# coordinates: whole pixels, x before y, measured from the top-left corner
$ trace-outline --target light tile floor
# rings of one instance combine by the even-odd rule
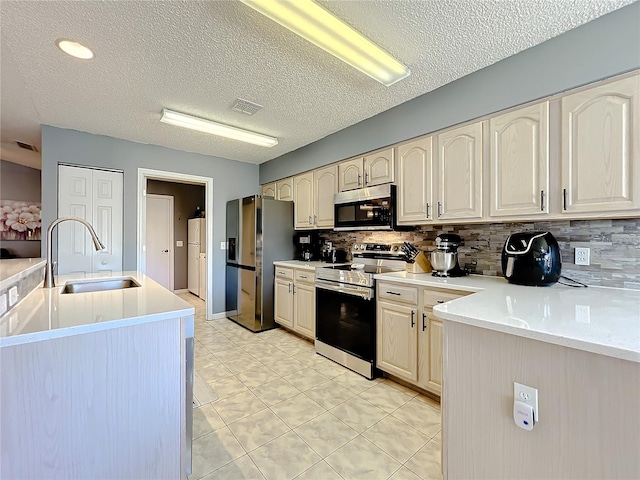
[[[441,417],[438,403],[388,379],[368,380],[316,354],[312,344],[280,329],[254,334],[227,319],[206,321],[204,302],[190,293],[179,295],[195,307],[195,358],[193,470],[190,480],[237,479],[281,480],[378,479],[441,479],[440,467]]]

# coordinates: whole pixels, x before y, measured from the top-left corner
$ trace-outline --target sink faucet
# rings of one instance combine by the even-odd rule
[[[46,251],[46,258],[45,275],[43,288],[51,288],[55,287],[55,284],[53,272],[54,267],[52,259],[52,233],[55,226],[64,221],[75,221],[84,225],[89,231],[91,235],[96,251],[98,251],[105,248],[91,225],[83,219],[78,217],[60,217],[52,222],[48,227],[46,236],[47,240]]]

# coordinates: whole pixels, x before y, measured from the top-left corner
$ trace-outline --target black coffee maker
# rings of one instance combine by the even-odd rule
[[[299,260],[306,261],[319,260],[318,236],[316,233],[300,232],[295,234],[293,240],[296,250],[296,259]]]

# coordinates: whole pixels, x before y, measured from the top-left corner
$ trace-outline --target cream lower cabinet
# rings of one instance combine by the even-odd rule
[[[275,270],[274,311],[274,316],[277,323],[311,339],[315,339],[315,273],[307,269],[295,269],[277,266]]]
[[[562,143],[562,212],[566,214],[640,210],[640,73],[635,75],[564,96],[561,101]]]
[[[436,318],[432,311],[434,305],[456,299],[469,293],[444,289],[416,287],[388,282],[379,281],[377,288],[377,328],[376,351],[377,355],[376,366],[381,370],[405,380],[433,393],[440,394],[442,386],[443,356],[443,322]]]

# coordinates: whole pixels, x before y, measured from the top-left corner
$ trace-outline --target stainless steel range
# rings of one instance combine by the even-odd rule
[[[370,379],[375,376],[376,324],[375,284],[374,274],[404,270],[406,261],[399,244],[376,244],[369,243],[354,245],[351,250],[353,259],[352,264],[316,268],[316,352]]]

